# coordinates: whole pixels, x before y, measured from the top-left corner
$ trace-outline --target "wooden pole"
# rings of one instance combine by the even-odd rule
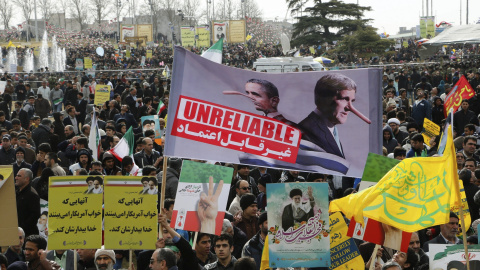
[[[376,244],[370,260],[370,265],[369,270],[374,270],[375,268],[376,257],[378,250],[381,246],[377,244]]]
[[[129,267],[127,268],[130,268],[132,266],[133,262],[133,251],[131,248],[129,251],[129,265],[128,263]]]
[[[195,249],[197,239],[198,235],[198,232],[195,232],[194,235],[193,244],[192,245],[192,249]]]
[[[466,262],[467,270],[470,270],[469,262],[468,249],[467,241],[465,224],[463,210],[463,203],[464,202],[460,201],[460,205],[459,208],[461,224],[463,240],[464,247],[465,257]],[[461,194],[460,191],[458,195],[461,200]]]
[[[74,261],[73,259],[74,263],[74,270],[77,270],[77,255],[78,255],[76,251],[77,250],[73,250],[74,252]]]
[[[159,210],[161,214],[163,207],[164,209],[165,192],[166,184],[166,180],[167,162],[167,158],[168,157],[164,156],[163,161],[162,181],[161,191],[160,204],[160,208]],[[162,238],[163,236],[163,229],[161,224],[160,223],[159,230],[159,238]]]

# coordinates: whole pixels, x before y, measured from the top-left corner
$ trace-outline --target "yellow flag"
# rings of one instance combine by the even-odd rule
[[[424,228],[447,223],[449,219],[450,208],[455,205],[460,205],[459,188],[455,151],[450,126],[443,156],[437,157],[422,157],[405,159],[389,171],[376,185],[355,194],[350,195],[344,198],[332,201],[329,208],[330,212],[342,211],[349,218],[354,216],[356,221],[363,223],[364,216],[403,230],[407,232],[413,232]]]
[[[315,54],[315,50],[313,46],[309,47],[309,49],[311,54]]]
[[[6,48],[12,47],[15,47],[13,43],[11,42],[13,41],[9,41],[8,46],[7,44]]]
[[[249,41],[252,37],[249,33],[246,38],[246,41]]]
[[[268,234],[265,239],[265,242],[264,247],[262,253],[260,269],[261,270],[269,269],[269,259],[268,242]]]

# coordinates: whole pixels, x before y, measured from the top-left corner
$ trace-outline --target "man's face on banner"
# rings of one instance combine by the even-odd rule
[[[344,124],[347,120],[348,115],[350,111],[350,106],[355,100],[355,96],[356,92],[353,90],[341,90],[338,95],[333,98],[333,105],[334,107],[332,112],[327,115],[330,122],[335,125],[338,124]]]
[[[256,110],[266,112],[273,112],[277,110],[274,108],[273,99],[269,98],[266,93],[263,89],[262,85],[255,83],[247,83],[245,86],[245,91],[247,95],[251,98],[254,104]]]

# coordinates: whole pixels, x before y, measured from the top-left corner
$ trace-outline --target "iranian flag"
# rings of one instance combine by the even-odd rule
[[[157,111],[157,115],[160,115],[166,108],[165,104],[160,100],[159,104],[158,105]]]
[[[133,156],[134,148],[134,136],[133,129],[131,126],[122,138],[114,148],[110,150],[110,153],[114,156],[120,161],[122,161],[124,156],[129,156],[134,160]],[[134,164],[134,165],[131,171],[130,170],[130,175],[137,175],[139,168],[135,163],[133,160]]]
[[[97,161],[99,160],[99,154],[100,152],[101,140],[95,110],[93,110],[93,116],[91,126],[91,130],[89,135],[89,139],[88,146],[92,151],[92,155],[94,160]]]
[[[222,62],[222,56],[223,42],[223,38],[221,38],[211,47],[201,55],[201,56],[210,60],[211,61],[221,64]]]

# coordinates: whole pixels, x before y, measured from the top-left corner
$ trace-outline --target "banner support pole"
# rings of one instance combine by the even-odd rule
[[[165,192],[166,180],[167,162],[167,157],[165,156],[163,156],[163,163],[162,180],[161,193],[160,202],[159,206],[160,205],[159,213],[162,213],[163,207],[164,209]],[[159,238],[162,238],[163,236],[163,229],[161,224],[159,224]]]
[[[459,207],[460,217],[462,232],[464,248],[467,270],[470,270],[469,259],[468,252],[468,248],[467,241],[465,224],[463,210],[463,202],[461,201]],[[462,193],[458,192],[459,193],[458,195],[461,200],[461,195],[461,194]],[[458,190],[459,192],[459,189]]]

